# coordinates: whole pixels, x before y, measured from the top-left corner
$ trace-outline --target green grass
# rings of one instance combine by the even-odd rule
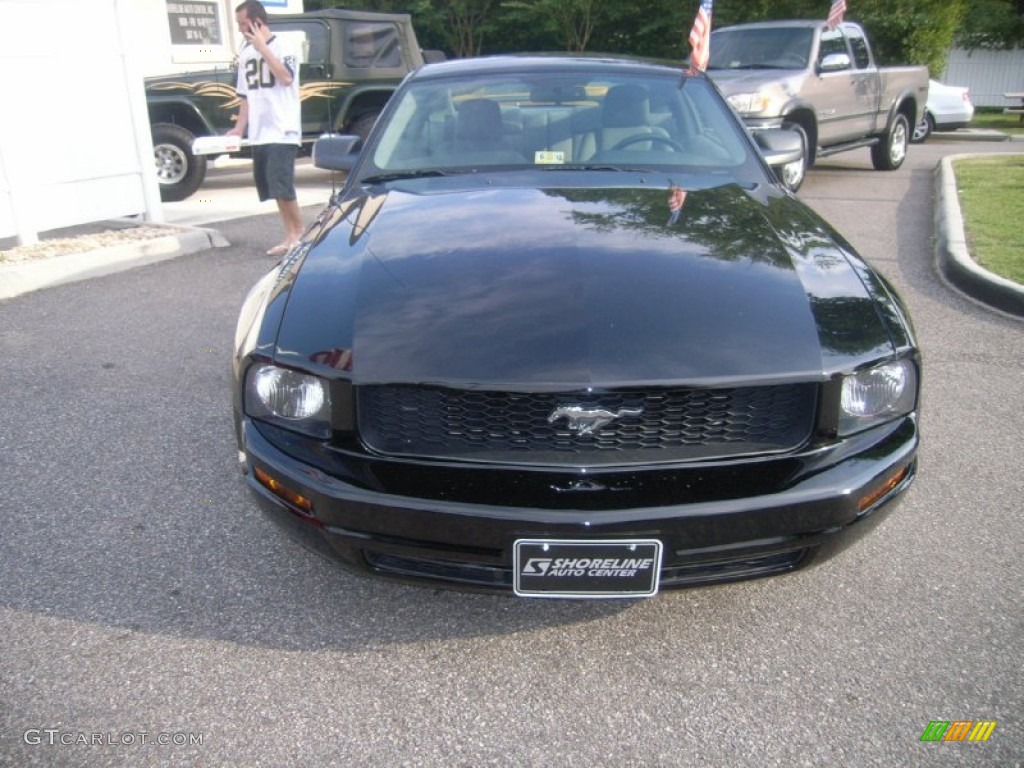
[[[957,160],[953,164],[964,221],[968,250],[977,263],[992,272],[1024,285],[1024,154]]]
[[[1000,108],[978,108],[975,113],[970,123],[970,128],[977,128],[997,130],[1010,134],[1024,135],[1024,124],[1018,115],[1004,114]]]

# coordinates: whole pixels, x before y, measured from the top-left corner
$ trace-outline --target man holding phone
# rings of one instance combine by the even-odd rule
[[[236,7],[236,23],[246,41],[238,55],[238,72],[236,88],[241,104],[235,127],[227,133],[241,137],[248,135],[253,154],[253,173],[260,201],[275,199],[285,232],[283,241],[266,251],[269,256],[283,256],[300,240],[303,228],[295,190],[295,158],[301,143],[301,112],[299,92],[299,57],[281,36],[275,36],[269,25],[266,9],[259,0],[247,0]]]

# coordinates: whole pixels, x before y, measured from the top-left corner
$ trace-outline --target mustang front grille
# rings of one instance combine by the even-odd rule
[[[604,392],[520,393],[467,390],[411,385],[374,385],[357,389],[358,428],[362,442],[371,450],[383,455],[557,466],[630,464],[715,458],[792,450],[807,440],[813,427],[817,387],[813,384],[781,385],[719,389],[677,389],[617,390]]]

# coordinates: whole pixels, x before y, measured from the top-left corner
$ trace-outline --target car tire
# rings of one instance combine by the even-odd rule
[[[380,112],[370,112],[360,116],[353,121],[348,129],[348,133],[359,136],[364,142],[380,115]]]
[[[934,129],[934,120],[930,113],[926,112],[924,118],[915,127],[911,140],[912,143],[922,143],[929,138]]]
[[[893,119],[888,129],[877,144],[871,147],[871,157],[874,168],[878,170],[897,170],[905,160],[910,137],[909,123],[905,115],[899,113]]]
[[[800,124],[793,122],[788,122],[783,124],[782,128],[797,133],[801,139],[804,154],[800,160],[789,163],[778,168],[777,175],[781,183],[792,192],[797,192],[805,180],[808,167],[810,163],[809,140],[806,131]]]
[[[197,156],[192,154],[192,143],[195,137],[189,130],[173,124],[162,123],[152,126],[152,135],[156,168],[161,200],[165,202],[173,202],[182,200],[190,196],[199,188],[206,174],[207,160],[205,156]]]

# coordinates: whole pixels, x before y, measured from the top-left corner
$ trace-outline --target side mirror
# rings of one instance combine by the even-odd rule
[[[322,169],[350,171],[354,167],[362,148],[362,138],[354,135],[337,135],[325,134],[315,141],[312,154],[314,166]]]
[[[777,167],[798,161],[803,158],[803,140],[797,132],[785,129],[770,129],[755,132],[754,137],[766,162],[772,167]]]
[[[845,70],[851,68],[852,62],[849,55],[845,53],[833,53],[825,56],[819,66],[819,72],[832,72]]]

